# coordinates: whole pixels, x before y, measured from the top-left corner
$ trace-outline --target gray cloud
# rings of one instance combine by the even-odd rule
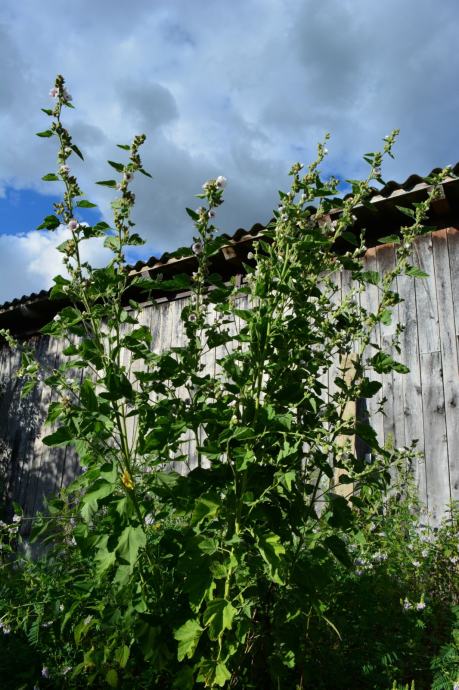
[[[254,0],[175,2],[139,0],[131,4],[83,1],[65,6],[56,0],[4,1],[0,13],[0,57],[4,66],[0,91],[0,124],[6,135],[0,156],[0,190],[6,185],[54,192],[39,179],[54,166],[55,152],[50,141],[40,141],[32,134],[47,125],[38,109],[47,105],[47,93],[58,70],[66,76],[78,110],[66,112],[66,120],[86,156],[86,165],[72,162],[86,191],[108,217],[111,193],[92,184],[111,175],[104,160],[122,160],[114,144],[124,143],[141,130],[149,136],[144,149],[145,165],[155,178],[136,181],[138,203],[135,214],[139,229],[148,239],[148,250],[159,252],[191,241],[192,229],[183,208],[199,204],[194,197],[206,179],[224,173],[229,182],[219,220],[223,230],[231,233],[238,227],[268,220],[277,201],[277,190],[288,186],[287,170],[298,157],[306,162],[326,130],[333,134],[325,171],[352,177],[363,173],[362,154],[378,147],[383,136],[396,127],[402,128],[395,161],[388,162],[385,177],[403,179],[412,172],[427,173],[433,167],[459,160],[457,121],[459,94],[454,87],[459,65],[455,36],[459,12],[456,0],[412,0],[371,3],[366,0]]]

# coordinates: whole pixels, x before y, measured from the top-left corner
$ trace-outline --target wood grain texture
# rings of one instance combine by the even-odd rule
[[[395,358],[408,366],[410,371],[406,376],[394,372],[389,375],[371,374],[371,378],[382,383],[382,391],[365,403],[380,443],[393,443],[396,447],[408,445],[418,438],[417,448],[424,455],[414,470],[420,497],[426,503],[434,521],[438,521],[450,500],[459,497],[459,230],[451,228],[417,238],[411,262],[427,273],[429,277],[414,280],[406,276],[397,277],[395,288],[403,300],[394,311],[392,323],[376,326],[371,341],[388,349]],[[13,499],[22,504],[29,514],[35,513],[43,504],[44,498],[70,482],[80,471],[77,457],[72,449],[51,449],[43,446],[41,439],[49,430],[42,429],[47,407],[54,396],[41,385],[26,399],[20,400],[21,383],[14,375],[20,364],[19,354],[2,347],[0,353],[0,478],[8,507]],[[187,342],[180,314],[190,297],[182,296],[174,300],[161,299],[144,306],[140,319],[152,332],[152,350],[158,353],[173,347],[183,347]],[[368,250],[365,259],[367,271],[377,270],[382,276],[394,263],[394,245],[384,245]],[[31,341],[36,350],[38,359],[53,366],[62,360],[61,349],[64,343],[35,336]],[[187,462],[173,460],[178,455],[171,452],[170,465],[180,472],[187,472],[197,464],[196,442],[191,433],[182,438],[178,453],[188,456]],[[213,377],[221,370],[217,360],[234,347],[232,343],[207,351],[203,359],[203,372]],[[370,314],[377,312],[380,296],[379,287],[369,284],[359,296],[361,306]],[[329,397],[336,391],[335,378],[339,373],[341,353],[337,353],[329,372],[322,372],[321,381],[326,384]],[[339,302],[352,285],[349,273],[334,275],[338,290],[334,301]],[[390,349],[391,339],[399,322],[405,326],[400,342],[400,354]],[[241,326],[241,318],[236,318],[235,322],[224,326],[234,335]],[[382,396],[387,397],[384,416],[377,412]],[[237,304],[243,309],[248,307],[248,298],[242,295]],[[133,377],[141,363],[130,366],[126,353],[126,363]],[[208,317],[214,321],[220,316],[212,305]],[[82,373],[79,369],[71,374],[81,380]],[[189,392],[184,388],[178,392],[180,396],[188,396]],[[376,351],[370,348],[366,356],[370,357]]]

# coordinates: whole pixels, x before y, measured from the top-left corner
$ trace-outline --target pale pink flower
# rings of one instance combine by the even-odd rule
[[[78,221],[75,219],[71,219],[67,225],[68,230],[73,231],[74,231],[78,229],[79,225]]]

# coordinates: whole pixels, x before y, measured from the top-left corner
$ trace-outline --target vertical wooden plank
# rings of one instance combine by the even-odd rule
[[[453,305],[455,342],[458,356],[458,367],[459,365],[459,230],[456,228],[448,228],[447,233],[447,239],[450,269],[451,289]],[[453,448],[449,448],[450,476],[451,496],[452,500],[459,500],[459,456],[457,446]],[[451,396],[449,403],[452,407],[454,401],[459,408],[458,401]]]
[[[459,500],[459,463],[458,459],[459,439],[459,376],[457,342],[455,327],[455,320],[447,234],[446,229],[432,234],[434,267],[437,298],[443,380],[446,428],[448,447],[448,456],[451,500]]]
[[[366,405],[369,418],[369,422],[375,431],[380,445],[384,445],[384,436],[383,415],[379,410],[383,396],[381,388],[373,397],[366,400]],[[361,306],[366,310],[368,314],[375,314],[378,310],[380,300],[378,286],[371,284],[367,284],[365,290],[361,295]],[[366,271],[378,271],[378,265],[376,257],[376,248],[369,248],[366,253],[364,260]],[[377,324],[374,328],[371,334],[371,342],[378,346],[381,342],[379,325]],[[382,375],[372,370],[368,370],[367,375],[370,380],[378,382],[382,385]],[[370,346],[365,354],[364,361],[367,362],[376,352],[375,348]]]
[[[448,453],[444,393],[442,375],[441,349],[433,256],[432,239],[428,234],[417,239],[414,248],[418,265],[429,277],[417,279],[415,284],[420,360],[426,466],[426,477],[429,511],[434,524],[438,523],[445,508],[450,500]]]
[[[399,320],[405,327],[401,340],[401,349],[400,360],[411,370],[402,377],[403,412],[405,433],[405,445],[410,446],[414,440],[418,440],[416,448],[423,456],[414,464],[413,471],[419,496],[428,509],[428,500],[423,418],[423,413],[421,379],[418,338],[418,327],[423,325],[418,323],[417,314],[415,284],[415,279],[408,276],[403,275],[397,277],[397,286],[399,294],[403,300],[399,305]]]
[[[54,493],[57,480],[57,469],[55,460],[56,450],[47,446],[42,443],[42,438],[53,431],[49,428],[45,427],[44,423],[50,403],[57,398],[57,394],[42,382],[39,387],[39,402],[40,418],[37,436],[31,439],[30,454],[29,479],[24,507],[28,515],[34,515],[39,511],[43,510],[45,498]],[[40,363],[42,364],[44,378],[48,375],[50,368],[55,368],[63,342],[50,337],[47,341],[47,348],[40,358]]]
[[[384,441],[386,446],[401,447],[405,446],[405,436],[403,410],[403,375],[393,371],[382,376],[382,394],[386,401],[384,408],[383,426],[384,430]],[[399,316],[397,307],[393,307],[392,312],[391,322],[387,324],[380,323],[381,345],[384,351],[391,355],[394,359],[399,360],[400,358],[393,344],[393,339],[395,335]],[[394,268],[396,259],[394,244],[380,246],[376,251],[378,270],[382,280],[385,275]]]
[[[447,233],[447,240],[449,257],[452,295],[455,329],[456,336],[459,336],[459,229],[455,228],[448,228]]]

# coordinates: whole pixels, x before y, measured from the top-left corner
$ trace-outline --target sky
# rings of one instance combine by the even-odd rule
[[[184,208],[200,206],[196,196],[205,180],[224,174],[228,182],[216,222],[221,231],[233,234],[237,228],[268,222],[278,202],[278,190],[289,188],[288,170],[293,162],[308,163],[326,132],[332,134],[322,172],[346,179],[366,174],[362,154],[381,148],[383,137],[396,127],[402,131],[395,149],[396,159],[383,167],[383,178],[402,181],[412,173],[427,175],[432,168],[459,161],[459,108],[457,31],[459,27],[458,0],[387,0],[379,3],[363,0],[136,0],[126,3],[103,0],[77,0],[71,4],[57,0],[2,0],[0,7],[0,132],[0,303],[51,286],[53,276],[62,272],[57,246],[67,234],[63,227],[53,233],[35,230],[61,193],[60,184],[42,182],[42,176],[56,169],[56,140],[34,136],[50,124],[40,108],[52,107],[49,91],[58,72],[64,75],[76,109],[65,111],[65,123],[85,157],[85,163],[71,157],[70,164],[88,198],[99,206],[80,220],[109,219],[113,191],[96,186],[95,181],[114,177],[106,161],[124,159],[117,145],[142,132],[148,136],[142,152],[145,167],[154,177],[135,180],[137,230],[148,243],[130,258],[147,258],[192,242],[193,229]],[[106,260],[106,252],[96,240],[86,248],[86,258],[96,266]]]

